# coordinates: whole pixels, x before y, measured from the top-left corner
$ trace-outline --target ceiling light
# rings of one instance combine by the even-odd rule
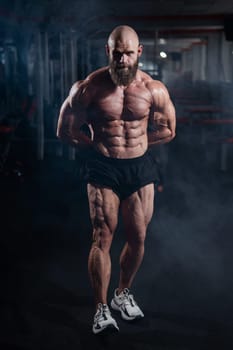
[[[167,55],[163,50],[162,52],[161,50],[160,55],[162,58],[166,58],[167,56]]]

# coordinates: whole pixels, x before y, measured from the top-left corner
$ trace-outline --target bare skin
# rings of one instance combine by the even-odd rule
[[[142,54],[142,47],[139,43],[137,35],[133,29],[127,26],[119,26],[111,33],[106,48],[106,52],[109,58],[109,66],[100,69],[92,73],[84,80],[75,84],[72,88],[60,111],[57,134],[61,139],[73,145],[86,144],[108,157],[125,159],[138,157],[143,155],[150,145],[170,142],[175,136],[175,111],[166,88],[161,82],[153,80],[149,75],[136,68],[135,73],[130,81],[123,84],[117,83],[114,74],[114,64],[126,74]],[[118,196],[110,189],[88,183],[88,196],[90,211],[90,215],[93,227],[93,243],[89,255],[88,266],[89,274],[94,293],[96,305],[100,302],[107,303],[107,295],[111,272],[110,250],[114,233],[118,222],[119,207],[121,210],[126,236],[126,242],[120,257],[120,276],[118,288],[119,292],[125,288],[130,288],[143,259],[146,231],[154,210],[154,185],[150,184],[141,188],[120,203]],[[88,123],[92,133],[92,139],[88,138],[80,132],[80,128],[83,123]],[[153,132],[147,133],[148,123],[153,126]]]

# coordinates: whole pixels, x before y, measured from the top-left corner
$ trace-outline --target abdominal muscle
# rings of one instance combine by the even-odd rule
[[[148,148],[147,131],[147,118],[141,120],[127,121],[119,120],[109,121],[103,126],[94,128],[94,142],[95,146],[99,152],[108,157],[115,158],[125,159],[138,157],[143,155]]]

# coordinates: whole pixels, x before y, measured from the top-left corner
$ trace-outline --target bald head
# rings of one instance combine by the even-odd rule
[[[126,25],[122,25],[115,28],[110,35],[108,39],[108,43],[106,46],[106,52],[109,57],[109,71],[113,82],[117,85],[121,85],[128,86],[136,77],[138,66],[138,60],[141,55],[142,51],[142,45],[139,44],[138,36],[134,29]]]
[[[108,40],[108,45],[110,48],[115,46],[115,43],[118,42],[129,42],[133,45],[139,46],[139,39],[137,34],[134,29],[129,26],[125,25],[122,25],[117,27],[110,33]]]

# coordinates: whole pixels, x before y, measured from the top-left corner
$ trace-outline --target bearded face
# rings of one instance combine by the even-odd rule
[[[127,65],[124,63],[117,62],[112,59],[109,59],[110,73],[112,79],[114,83],[118,86],[128,86],[134,79],[135,78],[138,67],[139,58],[137,57],[136,61],[131,65]]]

